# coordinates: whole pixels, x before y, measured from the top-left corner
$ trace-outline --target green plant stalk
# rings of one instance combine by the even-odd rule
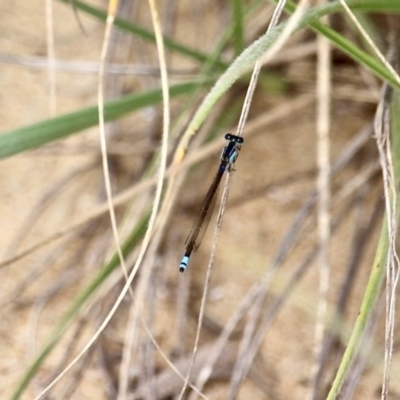
[[[78,111],[66,114],[34,124],[5,132],[0,135],[0,159],[8,157],[14,154],[34,148],[53,141],[61,139],[85,129],[89,128],[98,124],[98,106],[92,106]],[[162,101],[162,94],[160,89],[149,92],[125,96],[118,99],[107,102],[104,107],[105,117],[105,121],[111,121],[133,111],[153,105]],[[187,83],[170,87],[170,97],[176,97],[188,93],[199,85],[199,83]]]
[[[334,400],[338,395],[345,379],[351,362],[354,358],[358,351],[365,327],[378,299],[386,273],[386,269],[387,257],[389,249],[389,240],[387,214],[385,214],[382,228],[377,249],[369,279],[359,313],[356,320],[353,330],[330,391],[326,400]],[[400,181],[400,118],[398,111],[400,105],[399,94],[395,93],[393,97],[391,119],[392,117],[392,156],[395,179],[395,187],[398,188]],[[397,191],[397,196],[396,209],[399,210],[400,204],[400,195]],[[395,215],[397,221],[399,216]]]
[[[27,370],[9,400],[15,400],[19,399],[21,395],[37,372],[40,367],[46,358],[50,353],[68,328],[72,324],[86,302],[90,299],[105,280],[119,264],[118,254],[114,254],[108,263],[104,265],[87,287],[83,289],[73,302],[69,309],[65,313],[51,334],[47,342],[33,362]],[[137,223],[136,227],[125,241],[122,247],[123,253],[125,257],[139,242],[142,238],[146,230],[150,214],[148,213]]]

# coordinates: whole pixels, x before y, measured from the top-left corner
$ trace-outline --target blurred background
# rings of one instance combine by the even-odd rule
[[[213,265],[195,365],[191,372],[191,381],[197,384],[201,369],[213,355],[217,361],[201,390],[208,399],[324,399],[330,388],[360,308],[378,244],[384,210],[382,178],[373,131],[374,116],[381,95],[382,81],[353,57],[333,46],[331,50],[331,122],[329,128],[330,162],[330,271],[324,339],[316,346],[315,335],[319,294],[317,206],[317,178],[316,89],[319,33],[303,27],[289,37],[283,48],[262,68],[244,133],[244,142],[231,177],[229,196]],[[10,151],[1,161],[0,374],[0,398],[33,399],[69,364],[101,325],[127,282],[117,258],[106,201],[96,110],[100,53],[104,36],[107,2],[48,1],[39,3],[18,0],[0,3],[0,130]],[[161,212],[150,246],[128,292],[104,332],[76,364],[49,393],[47,399],[177,399],[184,383],[160,353],[160,349],[185,377],[189,370],[216,222],[215,212],[201,246],[184,274],[177,272],[187,237],[218,167],[225,132],[235,133],[250,77],[250,69],[218,100],[191,141],[176,179],[165,180],[166,187],[175,193],[166,209],[163,194]],[[119,1],[117,20],[111,34],[104,78],[105,103],[116,101],[106,112],[107,155],[120,236],[128,270],[135,264],[146,227],[155,193],[163,120],[159,63],[148,2]],[[255,1],[195,2],[173,0],[157,2],[166,48],[167,69],[171,94],[171,124],[167,166],[171,166],[180,138],[213,84],[243,50],[266,32],[276,3]],[[381,296],[366,328],[366,338],[343,387],[341,398],[372,399],[380,397],[383,366],[385,298]],[[384,55],[388,52],[391,32],[396,33],[397,19],[386,10],[356,14]],[[364,51],[370,51],[350,20],[334,8],[329,12],[331,28]],[[389,399],[400,398],[400,361],[396,337]],[[182,397],[193,399],[196,393],[189,388]]]

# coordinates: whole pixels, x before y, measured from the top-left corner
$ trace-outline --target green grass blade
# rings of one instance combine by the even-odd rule
[[[34,124],[28,126],[5,132],[0,135],[0,159],[5,158],[17,153],[31,149],[56,140],[61,139],[90,127],[94,126],[98,124],[98,110],[97,106],[92,106],[78,111],[66,114]],[[105,104],[105,121],[111,121],[133,111],[153,105],[162,101],[162,94],[160,89],[144,93],[127,95],[119,99],[110,101]],[[176,97],[190,92],[198,86],[198,83],[187,83],[170,87],[170,97]]]
[[[27,370],[9,400],[18,400],[30,382],[36,374],[40,367],[73,322],[79,313],[88,301],[111,273],[119,264],[119,256],[115,254],[108,263],[104,265],[88,286],[78,295],[69,308],[62,317],[50,336],[43,348]],[[139,242],[142,238],[147,228],[148,221],[150,214],[147,213],[138,223],[136,227],[125,241],[122,247],[123,253],[125,257]]]
[[[398,184],[400,181],[400,116],[399,112],[400,106],[400,95],[398,92],[394,92],[393,96],[392,115],[392,151],[393,165],[396,182],[396,188],[399,188]]]
[[[235,60],[218,80],[200,106],[187,130],[188,133],[196,132],[218,100],[233,84],[237,80],[246,73],[250,71],[257,59],[267,52],[279,37],[285,26],[284,22],[264,35],[263,35],[244,50]],[[335,47],[347,54],[357,62],[369,70],[374,74],[392,86],[400,90],[400,86],[393,75],[386,68],[381,62],[329,27],[316,21],[322,16],[330,12],[343,10],[340,5],[336,2],[322,7],[316,8],[311,10],[304,15],[300,21],[298,29],[308,26],[329,39]],[[368,7],[360,2],[355,2],[361,10],[377,11],[381,11],[380,3],[369,1]],[[295,9],[295,5],[290,2],[287,5],[287,10],[292,13]],[[397,7],[391,6],[390,9],[400,12],[400,1]],[[390,4],[382,0],[387,7]]]
[[[377,301],[384,279],[386,271],[386,264],[389,247],[389,240],[387,215],[385,215],[377,250],[361,307],[350,338],[334,381],[328,395],[327,400],[336,400],[347,374],[350,364],[357,352],[367,323]],[[395,179],[395,187],[398,188],[400,181],[400,118],[398,111],[400,104],[399,94],[395,93],[393,97],[392,112],[392,156]],[[400,203],[400,197],[397,190],[397,202],[396,207],[399,211]]]
[[[209,56],[206,54],[180,44],[170,38],[163,36],[164,45],[167,49],[175,51],[189,58],[201,63],[209,61]],[[117,17],[115,19],[114,25],[124,31],[132,34],[152,43],[156,43],[154,34],[150,31],[146,29],[121,18]],[[107,12],[85,3],[78,0],[74,0],[74,6],[78,9],[104,22],[107,17]],[[226,68],[226,64],[219,60],[214,63],[219,68]],[[59,0],[60,2],[65,3],[71,6],[71,0]]]
[[[312,29],[328,38],[334,46],[341,50],[359,64],[363,66],[379,78],[395,88],[400,89],[400,86],[391,72],[376,58],[367,53],[350,41],[329,27],[319,22],[316,22],[309,25]]]
[[[359,347],[366,325],[373,310],[379,295],[386,270],[386,261],[389,245],[387,221],[385,218],[381,232],[377,249],[370,275],[359,314],[358,315],[355,324],[340,365],[330,391],[326,400],[334,400],[340,392],[343,383],[346,377],[350,364],[354,357]]]
[[[304,16],[301,22],[301,27],[308,26],[317,33],[321,34],[328,38],[333,45],[340,50],[381,79],[397,89],[400,89],[400,86],[391,72],[387,70],[385,66],[380,61],[363,50],[346,38],[326,25],[316,21],[323,16],[335,12],[342,12],[343,8],[337,0],[326,5],[314,8]],[[354,11],[365,12],[396,12],[400,13],[400,2],[395,2],[387,0],[378,1],[374,0],[355,0],[346,2]],[[292,1],[288,1],[285,8],[288,12],[292,13],[296,10],[296,5]]]
[[[392,0],[346,0],[347,5],[354,11],[363,12],[367,13],[372,12],[389,13],[391,12],[396,13],[400,12],[400,3]],[[307,18],[311,20],[315,20],[325,15],[340,12],[344,12],[342,5],[338,0],[336,0],[324,5],[312,8],[307,14]],[[290,13],[294,12],[297,6],[292,0],[288,0],[284,9]],[[275,3],[278,3],[278,0],[271,0]]]
[[[244,9],[242,0],[231,0],[233,15],[232,14],[233,20],[233,39],[235,52],[236,56],[242,52],[244,48],[244,28],[243,30]]]

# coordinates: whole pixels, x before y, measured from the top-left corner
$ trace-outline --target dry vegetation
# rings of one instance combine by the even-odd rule
[[[316,71],[317,53],[316,34],[304,28],[292,36],[274,59],[262,69],[244,135],[245,140],[232,177],[229,197],[215,259],[192,381],[197,380],[202,366],[215,351],[225,326],[247,301],[247,305],[217,359],[203,393],[210,399],[228,399],[238,383],[237,399],[306,399],[313,386],[313,371],[318,370],[315,399],[324,399],[331,385],[357,315],[373,263],[384,215],[383,189],[373,125],[382,82],[337,49],[332,50],[332,74],[330,147],[332,165],[330,275],[323,357],[316,364],[314,351],[319,282],[316,180]],[[97,330],[120,294],[126,280],[118,265],[103,274],[116,252],[107,209],[97,126],[71,137],[1,160],[1,254],[4,262],[61,232],[70,232],[0,269],[0,351],[0,399],[8,399],[59,323],[77,303],[79,307],[59,341],[38,369],[21,398],[32,399],[62,371]],[[169,367],[148,335],[150,330],[161,349],[185,376],[190,364],[215,223],[211,223],[202,245],[184,274],[177,273],[185,240],[217,167],[223,140],[211,141],[236,127],[250,76],[245,74],[218,102],[188,148],[188,161],[204,148],[202,161],[191,168],[182,168],[174,187],[177,192],[164,229],[157,231],[131,288],[137,302],[128,293],[105,330],[89,350],[50,392],[49,399],[176,399],[184,385],[181,378]],[[61,1],[52,3],[56,64],[56,96],[52,99],[48,60],[45,3],[18,1],[0,3],[0,86],[0,127],[1,133],[51,117],[97,104],[97,70],[105,24],[78,10],[84,34],[71,7]],[[162,132],[162,104],[158,103],[128,114],[106,125],[111,179],[113,194],[128,193],[116,210],[122,243],[137,228],[143,234],[155,187],[146,183],[154,174]],[[164,33],[183,45],[211,55],[232,17],[232,2],[205,1],[158,2]],[[126,71],[106,74],[106,100],[160,88],[156,45],[114,28],[107,63]],[[367,327],[366,340],[342,390],[342,398],[371,399],[380,397],[383,365],[385,299],[382,295]],[[209,89],[204,87],[173,99],[169,165],[180,134]],[[202,64],[176,51],[166,50],[170,85],[196,80]],[[274,6],[267,2],[243,21],[245,47],[266,31]],[[119,16],[153,32],[148,2],[121,2]],[[252,321],[256,326],[249,343],[259,334],[260,340],[247,374],[239,383],[231,379],[246,369],[242,363],[251,351],[242,347]],[[400,361],[395,337],[390,398],[400,398]],[[331,21],[333,27],[362,46],[362,42],[341,14],[335,14]],[[386,15],[369,19],[386,52]],[[228,65],[235,58],[235,44],[231,38],[219,55]],[[140,243],[126,255],[126,265],[132,269]],[[217,78],[221,71],[215,68],[207,75]],[[106,8],[106,2],[96,1],[98,7]],[[194,398],[189,388],[184,398]]]

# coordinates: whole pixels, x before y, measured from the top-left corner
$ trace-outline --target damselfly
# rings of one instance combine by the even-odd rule
[[[201,211],[190,232],[186,240],[185,245],[186,245],[185,252],[180,264],[179,271],[184,273],[189,263],[192,251],[196,251],[199,247],[206,231],[216,201],[218,189],[223,175],[226,170],[230,170],[238,157],[238,153],[244,141],[243,137],[227,133],[224,138],[229,141],[222,151],[218,170],[204,200]]]

